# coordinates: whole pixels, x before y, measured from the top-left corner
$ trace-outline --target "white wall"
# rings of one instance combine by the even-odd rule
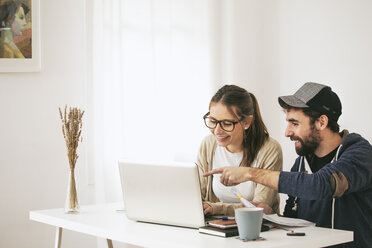
[[[86,89],[85,5],[85,0],[50,0],[40,1],[41,25],[42,71],[34,73],[0,73],[0,111],[1,115],[0,128],[0,198],[0,247],[20,248],[27,247],[52,247],[54,243],[55,228],[35,222],[29,220],[28,214],[29,210],[64,207],[67,186],[68,164],[58,111],[58,107],[64,107],[65,104],[82,108],[86,106]],[[79,149],[80,157],[77,163],[78,196],[81,204],[93,203],[92,187],[87,185],[86,175],[85,141]],[[92,247],[97,243],[95,238],[66,231],[63,238],[63,247]]]
[[[372,142],[372,131],[370,127],[372,120],[371,112],[368,101],[371,97],[372,87],[370,83],[372,74],[372,52],[370,48],[372,43],[372,31],[370,27],[372,22],[372,2],[367,0],[350,1],[346,0],[315,0],[309,1],[287,0],[276,1],[268,0],[253,0],[247,1],[238,0],[234,1],[222,1],[226,7],[224,15],[228,17],[222,28],[221,40],[226,40],[222,44],[222,54],[226,54],[225,63],[218,73],[224,83],[234,83],[242,86],[254,93],[258,98],[263,116],[271,135],[281,143],[284,157],[284,170],[290,169],[297,155],[294,150],[293,143],[283,136],[286,124],[285,116],[277,102],[277,96],[292,94],[304,83],[309,81],[322,83],[330,85],[339,96],[343,105],[343,113],[339,121],[341,128],[346,128],[353,132],[358,132]],[[282,196],[282,210],[287,196]]]

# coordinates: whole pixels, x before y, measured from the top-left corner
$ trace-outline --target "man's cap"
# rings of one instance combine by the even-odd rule
[[[324,85],[312,82],[308,82],[303,85],[294,95],[282,96],[278,97],[279,104],[283,107],[285,107],[284,103],[285,104],[291,107],[298,108],[309,108],[321,114],[325,114],[328,118],[337,122],[339,117],[342,112],[342,106],[339,98],[336,93],[332,91],[331,87]]]

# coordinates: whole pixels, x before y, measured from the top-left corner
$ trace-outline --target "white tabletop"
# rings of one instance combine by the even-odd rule
[[[151,247],[209,247],[218,248],[227,247],[232,248],[245,247],[266,247],[299,247],[303,248],[308,247],[321,247],[341,243],[349,242],[353,240],[353,232],[315,227],[308,227],[296,228],[296,230],[307,233],[305,237],[295,237],[286,235],[287,231],[283,230],[271,230],[260,234],[260,236],[267,240],[262,241],[248,242],[243,242],[234,237],[226,238],[202,234],[195,229],[136,222],[127,219],[124,212],[116,211],[120,206],[120,204],[114,203],[109,204],[82,206],[79,214],[75,215],[69,214],[65,214],[63,209],[55,209],[32,211],[30,213],[30,219],[39,222],[70,230],[125,243],[133,244],[138,246]]]

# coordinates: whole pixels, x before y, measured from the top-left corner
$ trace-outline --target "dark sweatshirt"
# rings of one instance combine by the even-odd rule
[[[368,247],[372,247],[372,145],[358,134],[353,133],[345,136],[342,143],[337,160],[331,163],[327,163],[320,169],[313,174],[305,174],[302,164],[298,173],[301,157],[297,158],[290,172],[280,172],[278,191],[289,195],[284,212],[284,216],[301,218],[316,223],[316,226],[331,228],[332,218],[332,200],[335,192],[331,185],[332,177],[337,174],[343,174],[346,178],[348,184],[348,188],[342,195],[338,195],[335,199],[334,220],[334,229],[350,230],[354,232],[354,242],[339,245],[334,247],[355,247],[359,248]],[[297,209],[293,209],[295,199],[297,202]]]

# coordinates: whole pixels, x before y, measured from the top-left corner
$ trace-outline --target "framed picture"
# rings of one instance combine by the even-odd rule
[[[39,5],[39,0],[0,0],[0,72],[27,72],[40,71],[41,67],[40,52],[40,28]]]

